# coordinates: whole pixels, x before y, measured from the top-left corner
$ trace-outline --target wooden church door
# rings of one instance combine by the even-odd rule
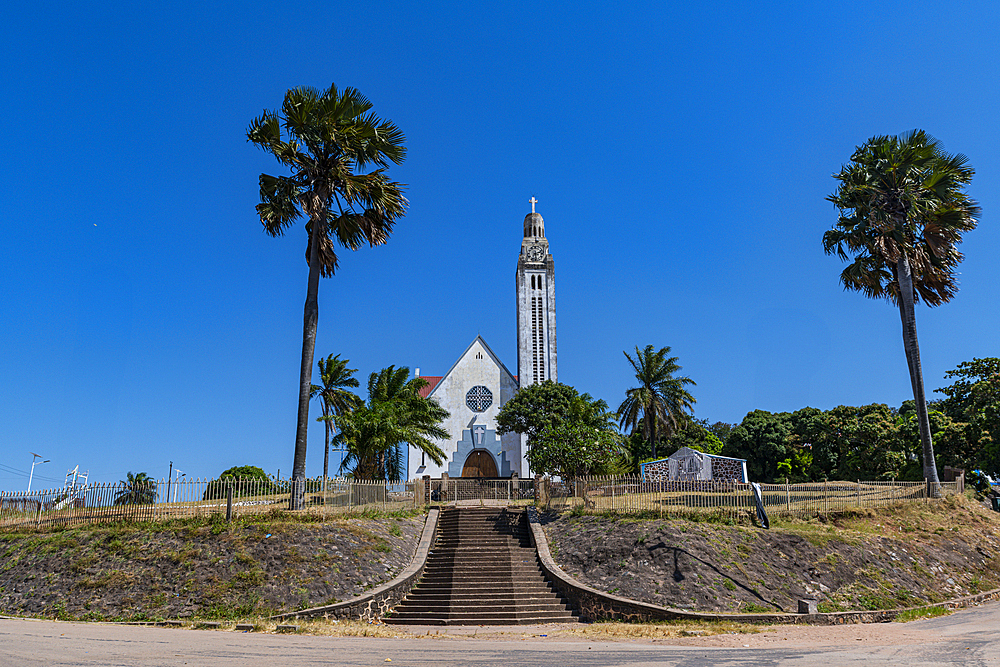
[[[462,473],[462,478],[473,477],[487,477],[494,478],[498,477],[497,469],[492,456],[487,452],[483,450],[475,450],[469,454],[464,465]]]

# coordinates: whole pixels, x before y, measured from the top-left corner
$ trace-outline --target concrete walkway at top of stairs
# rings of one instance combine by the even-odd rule
[[[455,500],[442,503],[433,503],[432,506],[465,508],[468,507],[511,507],[519,509],[523,509],[528,505],[520,505],[512,502],[508,499],[467,499],[463,500]]]

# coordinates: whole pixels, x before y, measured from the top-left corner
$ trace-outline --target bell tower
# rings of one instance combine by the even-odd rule
[[[516,279],[517,302],[518,384],[521,388],[550,379],[557,382],[556,325],[555,310],[554,263],[545,234],[544,221],[541,215],[535,212],[536,198],[529,199],[532,210],[524,219],[522,245],[517,264]]]

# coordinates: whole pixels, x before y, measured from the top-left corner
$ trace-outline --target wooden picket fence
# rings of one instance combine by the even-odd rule
[[[420,480],[396,483],[342,478],[305,480],[302,508],[295,511],[325,517],[350,512],[407,510],[419,505],[497,503],[514,505],[535,504],[546,509],[631,514],[658,514],[712,512],[734,516],[754,510],[755,502],[750,485],[732,482],[696,481],[654,481],[632,476],[582,478],[570,483],[547,478],[520,480]],[[214,515],[237,517],[290,508],[291,481],[270,479],[187,479],[174,482],[159,480],[137,485],[98,483],[49,491],[0,493],[0,530],[159,520]],[[894,481],[840,481],[800,484],[761,484],[761,499],[767,513],[804,514],[893,505],[902,502],[925,501],[929,498],[927,483]],[[964,484],[960,481],[941,483],[943,493],[962,493]]]
[[[637,477],[589,477],[576,480],[571,483],[548,481],[545,490],[540,493],[545,507],[557,510],[577,509],[596,513],[607,512],[629,514],[712,512],[733,516],[754,510],[755,502],[751,485],[742,483],[705,481],[652,481]],[[902,502],[925,501],[929,496],[926,482],[888,481],[839,481],[799,484],[760,484],[763,506],[768,513],[805,514],[839,511],[852,508],[883,507]],[[943,493],[962,493],[961,482],[949,482],[941,484]]]
[[[132,486],[122,483],[97,483],[55,490],[0,493],[0,529],[15,529],[161,520],[217,514],[236,517],[289,509],[292,483],[288,480],[260,479],[186,479],[178,481],[155,480]],[[329,516],[350,512],[405,510],[415,506],[415,482],[392,482],[335,478],[306,480],[302,508],[298,512]]]

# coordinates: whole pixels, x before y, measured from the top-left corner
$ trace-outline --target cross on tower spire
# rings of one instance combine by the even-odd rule
[[[539,202],[536,200],[533,195],[532,197],[529,201],[529,203],[531,203],[532,210],[530,211],[535,214],[535,204]]]

